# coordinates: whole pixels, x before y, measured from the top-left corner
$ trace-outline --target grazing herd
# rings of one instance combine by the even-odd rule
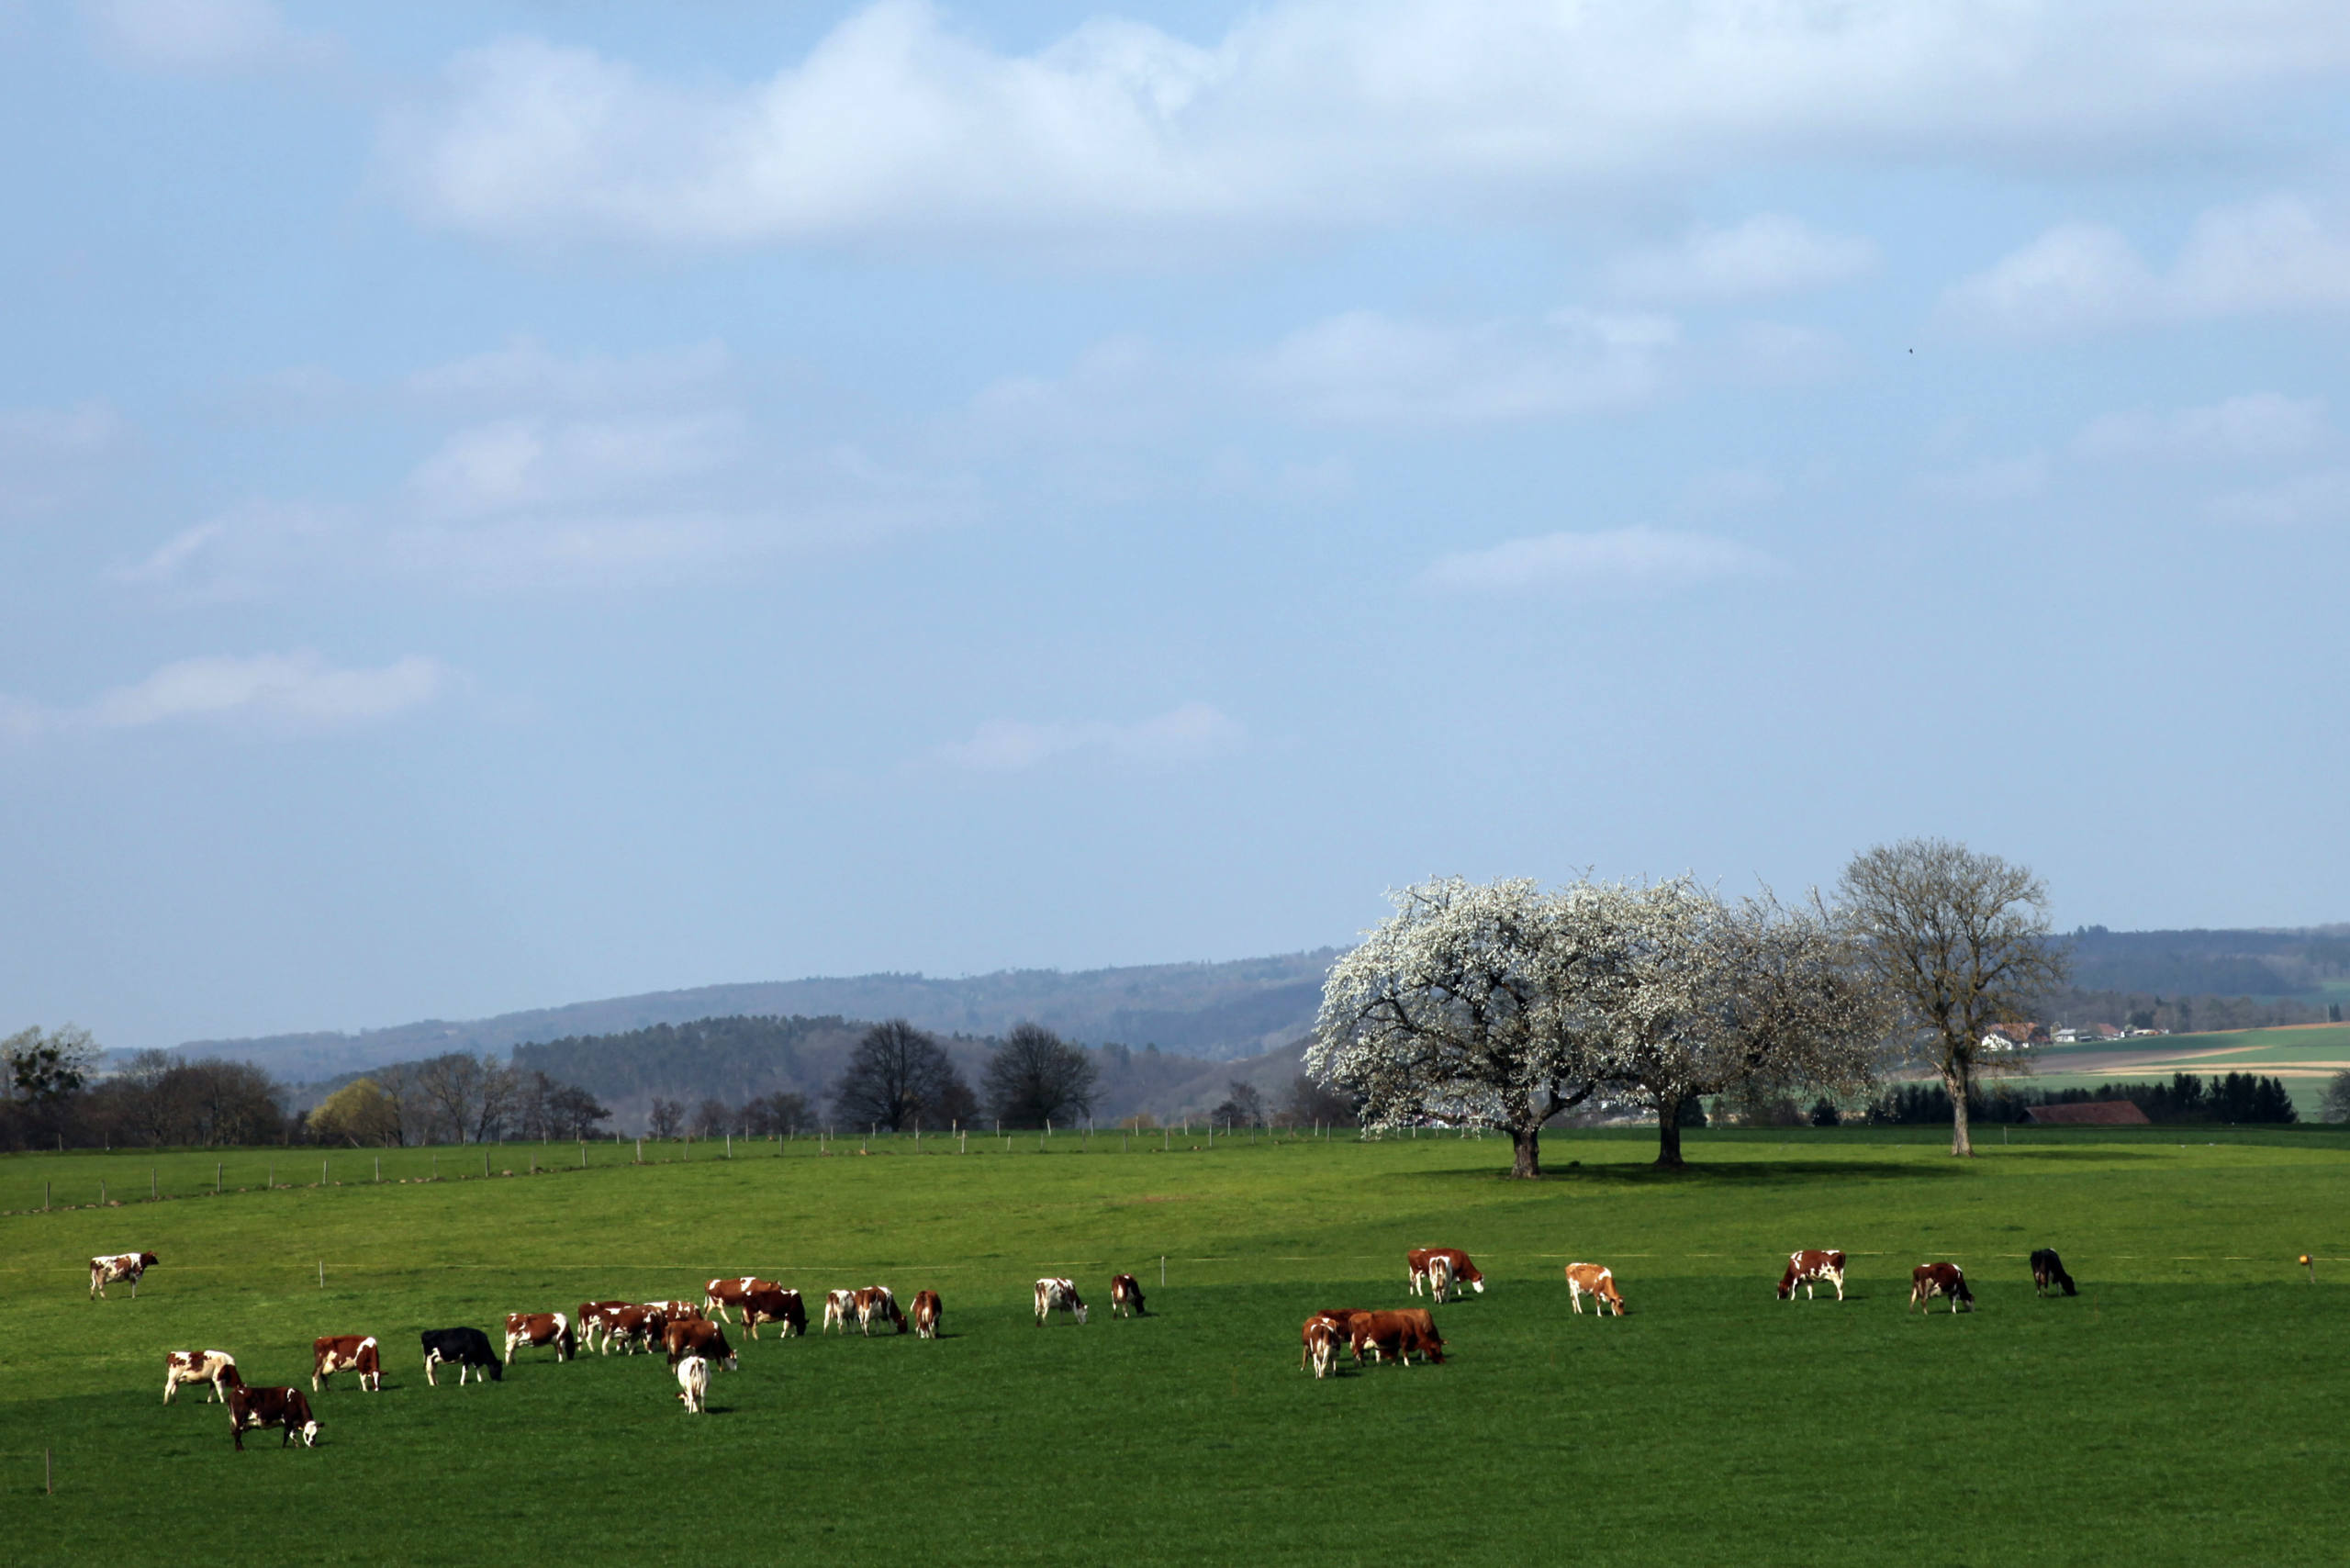
[[[461,1388],[470,1377],[502,1382],[503,1369],[524,1349],[550,1349],[558,1362],[571,1361],[584,1349],[610,1354],[662,1351],[687,1413],[705,1411],[711,1369],[735,1372],[739,1362],[722,1325],[739,1321],[752,1339],[769,1325],[784,1338],[805,1336],[809,1319],[800,1293],[774,1282],[745,1276],[709,1280],[700,1300],[582,1302],[575,1313],[509,1313],[501,1358],[487,1333],[468,1327],[427,1330],[420,1335],[428,1385],[437,1386],[437,1370],[454,1366]],[[1323,1379],[1336,1372],[1342,1346],[1357,1362],[1443,1363],[1446,1346],[1430,1310],[1335,1308],[1315,1313],[1303,1324],[1301,1366]],[[168,1351],[163,1399],[169,1405],[182,1385],[205,1383],[229,1411],[236,1449],[249,1430],[281,1428],[281,1445],[315,1446],[320,1427],[298,1387],[249,1387],[227,1350]],[[944,1303],[934,1290],[916,1293],[911,1320],[885,1285],[828,1291],[821,1327],[870,1336],[877,1322],[926,1339],[938,1338]],[[1464,1250],[1418,1248],[1406,1254],[1408,1293],[1445,1305],[1462,1289],[1483,1294],[1485,1278]],[[370,1336],[323,1336],[314,1340],[311,1392],[323,1392],[331,1376],[348,1372],[370,1393],[382,1390],[380,1342]],[[1828,1286],[1843,1301],[1847,1257],[1841,1250],[1804,1249],[1790,1253],[1774,1294],[1782,1301]],[[1959,1265],[1937,1260],[1913,1269],[1909,1307],[1928,1313],[1936,1300],[1948,1300],[1952,1313],[1974,1309],[1974,1294]],[[1623,1317],[1628,1306],[1608,1266],[1572,1261],[1563,1269],[1572,1309],[1579,1316],[1588,1296],[1596,1316]],[[1054,1312],[1085,1324],[1088,1310],[1073,1279],[1048,1276],[1034,1282],[1035,1321],[1041,1329]],[[92,1258],[90,1296],[102,1299],[107,1283],[138,1281],[158,1260],[151,1251]],[[2036,1294],[2078,1293],[2056,1252],[2042,1248],[2029,1258]],[[1143,1290],[1134,1274],[1120,1273],[1110,1282],[1112,1316],[1147,1316]]]

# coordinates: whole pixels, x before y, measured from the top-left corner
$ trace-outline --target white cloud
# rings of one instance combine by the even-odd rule
[[[592,50],[515,37],[453,59],[438,94],[392,117],[382,140],[391,177],[426,219],[487,235],[699,244],[952,236],[1041,241],[1058,254],[1108,248],[1156,261],[1165,230],[1278,231],[1554,199],[1563,190],[1650,193],[1657,182],[1795,157],[2065,167],[2088,156],[2244,140],[2299,86],[2319,96],[2350,66],[2350,17],[2332,0],[2189,0],[2125,10],[2053,0],[1918,0],[1902,6],[1554,4],[1542,0],[1288,0],[1251,13],[1204,47],[1138,22],[1098,18],[1027,55],[991,50],[916,0],[881,0],[843,20],[800,62],[741,84],[660,79]]]
[[[1246,734],[1241,725],[1207,702],[1192,700],[1151,718],[1125,724],[1097,721],[1073,723],[993,720],[981,723],[968,740],[940,745],[937,756],[952,766],[972,771],[999,773],[1025,771],[1061,757],[1091,756],[1120,764],[1161,767],[1182,764],[1230,751],[1240,745]]]
[[[1608,591],[1669,589],[1722,578],[1780,576],[1785,569],[1773,558],[1751,546],[1715,536],[1637,527],[1614,531],[1555,533],[1511,540],[1486,549],[1446,555],[1429,566],[1423,579],[1438,588],[1477,593],[1508,593],[1564,588]]]
[[[685,416],[646,416],[601,420],[512,420],[465,429],[452,435],[412,473],[409,485],[425,514],[439,517],[476,517],[563,502],[606,505],[652,487],[707,475],[725,465],[741,441],[741,420],[733,414],[707,413]]]
[[[385,720],[433,701],[452,682],[451,671],[433,659],[411,655],[379,668],[336,668],[312,651],[297,653],[196,657],[167,664],[135,684],[110,689],[84,706],[52,710],[12,697],[0,697],[0,730],[25,739],[46,731],[75,729],[122,730],[168,723],[250,722],[297,730],[333,729]]]
[[[1539,323],[1510,321],[1457,327],[1360,311],[1335,317],[1293,334],[1257,359],[1248,373],[1259,388],[1295,416],[1315,422],[1420,426],[1465,425],[1547,418],[1636,405],[1653,396],[1662,385],[1665,357],[1678,341],[1678,326],[1668,318],[1565,309]]]
[[[332,57],[332,44],[322,37],[294,31],[270,0],[83,0],[82,11],[104,52],[137,69],[162,73],[230,74],[312,65]]]
[[[1849,281],[1871,272],[1879,260],[1875,245],[1866,238],[1822,233],[1788,216],[1762,213],[1729,230],[1699,226],[1672,247],[1638,251],[1618,259],[1609,270],[1617,291],[1628,297],[1663,301],[1722,301],[1785,294]]]
[[[2077,222],[2057,227],[1947,292],[1940,308],[1944,318],[1966,328],[2020,337],[2069,336],[2134,326],[2243,315],[2350,308],[2350,224],[2297,197],[2278,195],[2248,204],[2211,208],[2199,216],[2167,273],[2155,270],[2120,230]]]
[[[553,353],[532,338],[516,338],[501,348],[412,373],[402,384],[409,395],[432,403],[539,410],[666,403],[679,397],[706,397],[722,382],[731,366],[725,345],[713,340],[685,348],[623,357],[588,353],[567,355]]]
[[[2295,399],[2272,391],[2232,397],[2219,403],[2160,415],[2141,410],[2106,414],[2090,422],[2073,439],[2073,451],[2086,458],[2109,459],[2151,456],[2185,456],[2216,459],[2257,459],[2301,454],[2324,442],[2329,433],[2323,398]]]
[[[0,409],[0,517],[27,516],[53,511],[68,503],[97,478],[106,460],[120,449],[127,432],[122,420],[107,404],[93,402],[64,409],[28,408]]]
[[[2336,521],[2350,517],[2350,471],[2335,470],[2308,474],[2279,484],[2223,496],[2211,502],[2208,510],[2216,521],[2232,524],[2268,527],[2288,527]]]

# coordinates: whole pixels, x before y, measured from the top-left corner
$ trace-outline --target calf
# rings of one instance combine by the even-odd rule
[[[1840,1250],[1800,1249],[1791,1253],[1785,1271],[1776,1288],[1777,1299],[1792,1300],[1796,1285],[1802,1285],[1807,1300],[1814,1299],[1813,1292],[1817,1282],[1830,1282],[1834,1286],[1838,1300],[1842,1302],[1847,1254]]]
[[[825,1310],[821,1331],[829,1332],[836,1324],[845,1332],[849,1320],[855,1316],[856,1293],[853,1290],[834,1290],[827,1293]]]
[[[620,1344],[627,1354],[634,1354],[640,1349],[647,1349],[666,1332],[666,1320],[662,1314],[649,1307],[628,1305],[614,1310],[606,1316],[602,1353],[608,1354],[615,1343]]]
[[[130,1283],[132,1299],[136,1298],[138,1282],[145,1271],[157,1265],[159,1259],[152,1252],[137,1252],[91,1258],[90,1294],[92,1298],[105,1298],[106,1283],[126,1281]]]
[[[1111,1299],[1113,1317],[1121,1316],[1138,1316],[1146,1315],[1144,1294],[1137,1280],[1130,1274],[1121,1274],[1113,1277],[1111,1286]]]
[[[283,1428],[282,1449],[298,1437],[306,1447],[314,1447],[319,1430],[305,1394],[294,1387],[252,1387],[240,1383],[229,1390],[228,1403],[236,1450],[242,1450],[242,1432],[274,1426]]]
[[[1412,1294],[1420,1294],[1423,1287],[1435,1285],[1430,1266],[1435,1260],[1443,1259],[1448,1275],[1446,1290],[1454,1282],[1467,1285],[1478,1294],[1483,1294],[1484,1287],[1483,1277],[1464,1251],[1457,1249],[1419,1249],[1407,1253],[1408,1276]],[[1438,1294],[1437,1298],[1440,1303],[1445,1297]]]
[[[1618,1317],[1624,1315],[1625,1304],[1614,1282],[1611,1271],[1606,1266],[1575,1261],[1565,1266],[1565,1276],[1571,1291],[1571,1303],[1576,1314],[1581,1315],[1581,1300],[1585,1294],[1595,1297],[1595,1316],[1603,1316],[1610,1306]]]
[[[177,1387],[183,1383],[209,1383],[213,1391],[213,1402],[226,1403],[226,1389],[241,1382],[234,1359],[228,1352],[218,1350],[180,1350],[167,1353],[163,1403],[172,1403]]]
[[[1938,1296],[1949,1297],[1953,1314],[1964,1309],[1972,1312],[1975,1301],[1958,1265],[1944,1261],[1919,1265],[1913,1271],[1913,1288],[1909,1305],[1922,1311],[1930,1311],[1930,1301]]]
[[[505,1361],[510,1364],[518,1347],[553,1345],[559,1361],[570,1360],[576,1353],[576,1344],[569,1320],[562,1313],[510,1314],[506,1316]]]
[[[1362,1362],[1366,1345],[1371,1350],[1374,1360],[1383,1360],[1390,1352],[1408,1367],[1412,1352],[1418,1351],[1429,1361],[1440,1364],[1444,1359],[1443,1343],[1430,1315],[1425,1308],[1357,1313],[1348,1323],[1348,1331],[1357,1365]]]
[[[739,1368],[737,1359],[719,1325],[702,1317],[668,1324],[664,1333],[664,1345],[668,1363],[673,1368],[689,1357],[699,1357],[716,1363],[724,1370],[732,1372]]]
[[[739,1302],[744,1322],[755,1340],[760,1324],[770,1323],[779,1325],[781,1337],[804,1336],[806,1322],[804,1304],[799,1292],[762,1282],[761,1288],[745,1294]]]
[[[381,1383],[380,1357],[376,1339],[372,1336],[319,1337],[314,1342],[313,1392],[321,1391],[326,1379],[340,1372],[355,1372],[364,1391],[379,1392]]]
[[[942,1299],[936,1292],[923,1289],[913,1299],[912,1320],[917,1338],[937,1338],[943,1307]]]
[[[710,1364],[706,1359],[698,1355],[688,1355],[677,1361],[675,1371],[680,1392],[678,1395],[688,1413],[704,1413],[710,1376]]]
[[[1071,1280],[1065,1278],[1041,1278],[1035,1284],[1035,1310],[1036,1326],[1042,1327],[1049,1312],[1059,1311],[1070,1314],[1080,1326],[1086,1322],[1087,1309]]]
[[[908,1328],[907,1320],[888,1288],[877,1285],[857,1290],[854,1294],[855,1307],[861,1333],[869,1336],[871,1323],[878,1318],[887,1321],[894,1321],[898,1333],[902,1335]]]
[[[2075,1281],[2065,1270],[2057,1253],[2053,1249],[2042,1249],[2032,1251],[2030,1260],[2036,1294],[2044,1296],[2051,1288],[2059,1288],[2064,1295],[2072,1296],[2077,1294]]]
[[[438,1386],[434,1370],[441,1364],[455,1364],[459,1369],[460,1387],[464,1384],[469,1372],[494,1381],[502,1381],[502,1366],[487,1334],[471,1327],[423,1331],[420,1336],[429,1386]]]

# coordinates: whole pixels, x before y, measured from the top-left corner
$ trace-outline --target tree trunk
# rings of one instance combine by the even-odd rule
[[[1532,1126],[1511,1128],[1514,1148],[1513,1178],[1535,1179],[1540,1176],[1539,1139],[1540,1128],[1539,1123]]]
[[[1679,1170],[1684,1168],[1681,1147],[1681,1128],[1679,1116],[1684,1102],[1680,1096],[1660,1096],[1658,1103],[1660,1124],[1660,1152],[1655,1163],[1658,1168]]]
[[[1969,1128],[1967,1098],[1968,1080],[1962,1065],[1945,1065],[1942,1076],[1953,1105],[1953,1136],[1951,1152],[1953,1157],[1971,1158],[1973,1154]]]

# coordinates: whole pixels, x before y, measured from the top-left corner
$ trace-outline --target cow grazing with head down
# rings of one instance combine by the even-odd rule
[[[176,1350],[167,1353],[163,1403],[172,1403],[178,1386],[184,1383],[209,1383],[213,1392],[213,1402],[225,1403],[227,1388],[241,1382],[234,1358],[223,1350]]]
[[[856,1292],[852,1289],[831,1291],[827,1293],[824,1314],[820,1332],[829,1332],[837,1325],[843,1333],[855,1315]]]
[[[1073,1281],[1066,1278],[1039,1278],[1035,1284],[1035,1308],[1036,1327],[1043,1327],[1048,1313],[1056,1311],[1069,1313],[1081,1327],[1087,1319],[1087,1308],[1079,1294]]]
[[[636,1304],[662,1316],[666,1323],[675,1323],[707,1316],[700,1302],[679,1300],[669,1300]]]
[[[1326,1310],[1305,1319],[1302,1330],[1301,1371],[1312,1364],[1315,1355],[1315,1330],[1318,1326],[1330,1330],[1335,1343],[1348,1343],[1348,1329],[1350,1320],[1360,1313],[1359,1309],[1342,1308]]]
[[[1814,1299],[1813,1292],[1817,1282],[1830,1282],[1834,1286],[1838,1301],[1843,1300],[1847,1255],[1841,1250],[1799,1249],[1789,1255],[1787,1265],[1776,1288],[1777,1299],[1792,1300],[1796,1288],[1801,1284],[1807,1300]]]
[[[145,1271],[157,1265],[159,1259],[151,1251],[95,1257],[90,1260],[90,1294],[92,1298],[105,1298],[106,1283],[127,1281],[131,1286],[131,1298],[136,1299],[138,1282]]]
[[[679,1388],[678,1397],[683,1403],[687,1413],[705,1413],[711,1365],[706,1358],[697,1355],[688,1355],[677,1361],[675,1371]]]
[[[937,1293],[925,1289],[917,1293],[913,1299],[912,1318],[917,1337],[934,1339],[938,1335],[943,1308],[943,1301]]]
[[[2063,1295],[2071,1296],[2077,1294],[2075,1281],[2065,1270],[2057,1253],[2053,1249],[2041,1249],[2031,1253],[2030,1260],[2036,1294],[2044,1296],[2052,1288],[2060,1289]]]
[[[599,1350],[599,1341],[609,1334],[609,1320],[610,1314],[635,1304],[617,1300],[579,1303],[573,1320],[577,1342],[582,1350]]]
[[[554,1346],[558,1361],[570,1360],[576,1352],[576,1342],[569,1320],[561,1313],[507,1314],[504,1361],[510,1364],[517,1350],[523,1347]]]
[[[760,1287],[744,1294],[738,1302],[743,1322],[755,1340],[758,1337],[758,1327],[763,1324],[778,1324],[781,1337],[805,1336],[806,1312],[800,1292],[761,1281]]]
[[[854,1293],[855,1308],[861,1333],[869,1336],[871,1324],[877,1320],[895,1322],[898,1334],[907,1333],[908,1322],[888,1287],[877,1285],[857,1290]]]
[[[458,1367],[460,1387],[465,1383],[468,1372],[495,1381],[502,1381],[502,1366],[487,1334],[473,1327],[463,1327],[421,1332],[420,1338],[429,1385],[437,1386],[436,1367],[450,1363]]]
[[[610,1311],[606,1317],[602,1350],[607,1355],[616,1343],[628,1354],[634,1354],[641,1349],[647,1349],[661,1338],[666,1328],[666,1319],[662,1314],[651,1308],[638,1305],[625,1305]]]
[[[326,1379],[340,1372],[356,1372],[363,1391],[380,1392],[381,1379],[380,1355],[377,1342],[374,1336],[333,1336],[318,1338],[314,1342],[313,1392],[321,1391]]]
[[[1458,1249],[1418,1249],[1407,1253],[1408,1277],[1412,1294],[1418,1295],[1426,1286],[1439,1304],[1444,1302],[1454,1284],[1465,1285],[1480,1294],[1484,1291],[1484,1279],[1465,1252]],[[1431,1267],[1439,1259],[1445,1265],[1440,1274]]]
[[[243,1431],[277,1427],[283,1428],[282,1449],[299,1438],[305,1447],[314,1447],[319,1431],[305,1394],[294,1387],[252,1387],[240,1383],[229,1390],[228,1403],[235,1447],[241,1451]]]
[[[719,1322],[732,1321],[725,1315],[729,1305],[739,1306],[745,1296],[755,1291],[779,1288],[771,1282],[763,1281],[753,1276],[710,1280],[706,1284],[702,1307]]]
[[[1565,1277],[1571,1291],[1571,1304],[1575,1313],[1581,1315],[1581,1299],[1587,1294],[1595,1298],[1595,1316],[1604,1316],[1610,1307],[1618,1317],[1624,1315],[1625,1304],[1613,1280],[1612,1271],[1605,1266],[1583,1262],[1575,1262],[1565,1265]]]
[[[1913,1271],[1913,1288],[1909,1305],[1929,1313],[1931,1300],[1937,1297],[1948,1297],[1953,1315],[1963,1309],[1972,1312],[1975,1301],[1959,1265],[1942,1261],[1919,1265]]]
[[[1144,1294],[1138,1282],[1132,1274],[1121,1274],[1113,1277],[1111,1285],[1111,1299],[1113,1318],[1121,1316],[1146,1316]]]
[[[1368,1346],[1376,1361],[1392,1355],[1408,1367],[1412,1353],[1418,1352],[1428,1361],[1440,1364],[1444,1359],[1442,1340],[1434,1325],[1432,1315],[1425,1308],[1356,1313],[1346,1326],[1355,1360],[1360,1367]]]
[[[701,1357],[730,1372],[738,1370],[737,1359],[719,1325],[705,1318],[695,1318],[669,1324],[664,1333],[664,1347],[668,1363],[673,1369],[690,1357]]]

